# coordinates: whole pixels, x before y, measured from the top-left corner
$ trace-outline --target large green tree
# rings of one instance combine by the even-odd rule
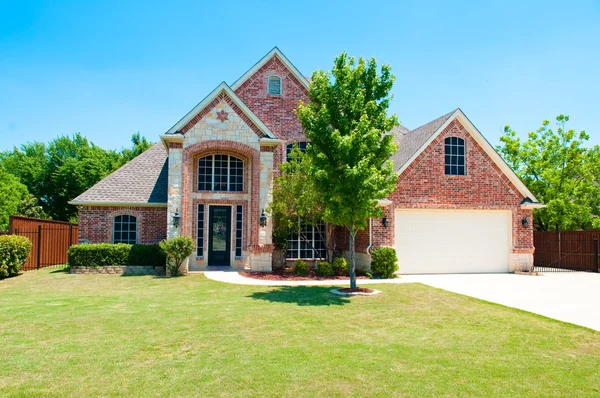
[[[506,126],[500,139],[501,144],[496,148],[506,161],[540,201],[546,204],[546,208],[534,210],[534,224],[537,230],[574,230],[591,227],[600,227],[599,209],[600,205],[600,148],[585,146],[590,136],[584,131],[577,132],[566,128],[569,117],[561,114],[556,119],[556,129],[552,128],[549,121],[545,120],[540,128],[528,134],[527,139],[522,140],[510,126]]]
[[[0,230],[4,231],[7,230],[9,222],[9,217],[16,214],[19,203],[28,195],[27,187],[20,182],[18,178],[0,169]]]
[[[361,57],[356,63],[354,58],[343,53],[335,59],[332,71],[317,70],[313,73],[308,95],[310,103],[299,103],[297,114],[311,143],[304,156],[309,159],[309,176],[314,182],[314,187],[322,192],[324,208],[323,218],[327,222],[348,228],[349,234],[350,264],[350,288],[356,288],[355,247],[354,243],[357,232],[367,226],[369,217],[379,217],[383,214],[377,206],[377,201],[386,197],[395,189],[396,176],[393,172],[390,157],[396,149],[389,131],[398,123],[397,115],[387,116],[391,97],[390,92],[395,78],[389,65],[382,65],[379,71],[375,58],[366,61]]]
[[[77,211],[75,207],[68,204],[68,202],[91,187],[101,179],[122,165],[147,149],[152,144],[138,134],[132,136],[132,148],[123,149],[119,151],[103,149],[89,141],[78,132],[72,136],[61,136],[51,141],[47,144],[38,142],[27,143],[18,148],[0,153],[0,168],[18,177],[33,196],[39,199],[39,204],[45,213],[55,219],[68,221],[76,219]]]

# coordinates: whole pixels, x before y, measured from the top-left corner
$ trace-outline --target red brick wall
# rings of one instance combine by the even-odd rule
[[[83,206],[79,211],[79,239],[85,239],[90,243],[112,243],[113,221],[115,216],[127,214],[137,217],[138,239],[138,243],[143,244],[155,244],[166,238],[167,218],[167,211],[166,207],[129,207],[107,206]]]
[[[300,100],[308,102],[307,90],[277,56],[274,56],[240,86],[235,92],[242,100],[278,138],[285,141],[275,150],[274,159],[274,164],[278,165],[284,159],[286,143],[305,140],[301,124],[294,112]],[[282,80],[282,96],[267,95],[267,77],[274,74],[280,76]]]

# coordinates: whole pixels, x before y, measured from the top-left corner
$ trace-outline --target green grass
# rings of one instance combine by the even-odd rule
[[[43,270],[0,281],[0,396],[359,396],[600,396],[600,333],[519,311],[417,284],[378,285],[383,295],[348,299],[330,295],[327,287],[257,287],[222,284],[197,275],[176,278],[124,277],[101,275],[71,275],[61,270]]]

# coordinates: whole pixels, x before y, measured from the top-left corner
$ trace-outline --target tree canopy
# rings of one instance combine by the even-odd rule
[[[17,177],[20,182],[26,186],[29,192],[38,200],[43,212],[54,219],[67,221],[75,219],[77,215],[77,209],[67,203],[91,187],[101,179],[148,148],[152,145],[138,133],[132,136],[132,148],[119,151],[103,149],[90,142],[80,134],[76,133],[72,136],[61,136],[47,143],[35,142],[26,143],[10,151],[0,152],[0,169]]]
[[[27,187],[20,182],[18,178],[0,169],[0,230],[3,231],[7,230],[9,222],[9,217],[17,213],[17,209],[22,200],[28,195]]]
[[[317,70],[313,73],[308,95],[310,102],[306,104],[300,102],[297,113],[310,144],[305,155],[309,162],[308,174],[314,183],[314,187],[320,191],[323,202],[323,217],[325,222],[346,227],[350,234],[350,265],[351,287],[356,288],[354,249],[354,239],[358,230],[366,227],[370,217],[379,217],[382,211],[377,207],[377,201],[384,198],[395,189],[396,179],[390,159],[396,148],[389,132],[398,122],[396,115],[387,116],[391,97],[390,92],[395,78],[389,65],[382,65],[379,71],[375,58],[366,61],[362,58],[356,60],[343,53],[335,59],[332,71]]]
[[[534,132],[529,133],[526,140],[522,140],[510,126],[506,126],[497,150],[538,199],[548,207],[534,211],[534,224],[537,230],[574,230],[593,227],[600,228],[600,152],[599,146],[585,147],[590,136],[584,131],[577,132],[566,128],[570,116],[561,115],[556,117],[556,129],[552,128],[548,120],[543,121],[542,126]]]

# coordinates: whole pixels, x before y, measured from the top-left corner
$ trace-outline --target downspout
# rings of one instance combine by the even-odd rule
[[[371,255],[371,253],[370,251],[372,247],[372,218],[370,218],[369,221],[369,244],[366,250],[367,254]]]

